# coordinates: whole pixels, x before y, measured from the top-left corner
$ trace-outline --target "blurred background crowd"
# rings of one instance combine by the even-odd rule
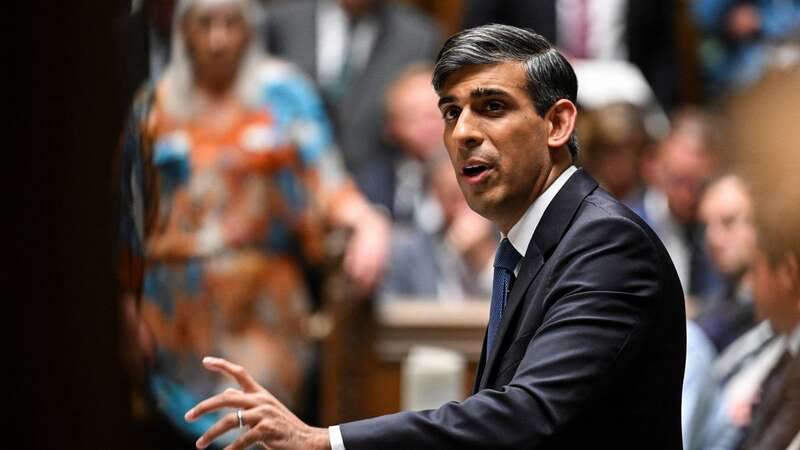
[[[98,209],[109,218],[89,248],[114,247],[97,260],[109,263],[85,274],[91,281],[113,271],[117,280],[104,285],[112,297],[99,304],[108,309],[106,331],[119,336],[103,348],[111,359],[123,348],[119,370],[126,382],[114,386],[125,397],[124,428],[142,448],[188,448],[216,417],[189,425],[182,416],[194,403],[229,386],[229,381],[202,369],[200,358],[211,354],[237,361],[302,417],[320,426],[322,360],[332,297],[366,308],[399,302],[472,303],[489,300],[497,229],[466,206],[442,143],[443,123],[430,82],[433,60],[447,35],[466,27],[498,22],[532,28],[554,42],[574,65],[579,81],[578,164],[651,225],[667,247],[684,287],[687,310],[687,355],[683,400],[684,448],[690,449],[800,449],[800,155],[800,0],[430,0],[119,0],[108,8],[104,67],[114,74],[99,85],[106,97],[95,116],[107,109],[118,144],[110,142],[94,165],[109,172],[65,184],[77,192],[102,190],[104,180],[114,187],[113,206]],[[80,80],[80,99],[92,96],[92,80]],[[335,296],[330,291],[332,272],[346,280]],[[87,201],[97,195],[78,201],[74,208],[94,209]],[[80,220],[61,231],[79,233]],[[86,359],[104,352],[95,346]],[[71,65],[68,57],[50,63]]]

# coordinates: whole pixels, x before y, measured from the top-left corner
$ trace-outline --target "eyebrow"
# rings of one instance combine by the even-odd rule
[[[493,88],[483,88],[479,87],[470,92],[470,98],[474,99],[493,96],[500,97],[510,97],[509,93],[501,89]],[[453,96],[445,96],[440,98],[438,102],[438,106],[440,107],[445,104],[455,102],[456,98]]]

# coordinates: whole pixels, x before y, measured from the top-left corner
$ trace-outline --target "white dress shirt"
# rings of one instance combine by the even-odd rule
[[[350,19],[344,9],[335,1],[320,1],[316,24],[317,32],[317,71],[319,84],[326,88],[334,86],[340,81],[344,62],[349,59],[350,63],[349,71],[355,74],[359,73],[365,66],[376,42],[378,31],[378,24],[374,16],[368,15],[360,19],[351,31],[349,24]]]
[[[623,60],[627,59],[627,45],[625,41],[627,0],[585,0],[585,5],[588,21],[587,25],[586,48],[588,59],[602,59]],[[559,47],[568,49],[571,39],[576,35],[576,27],[581,26],[576,20],[576,8],[581,7],[582,0],[556,0],[556,29],[557,33],[556,42]]]
[[[533,202],[525,213],[515,225],[510,230],[507,236],[512,246],[524,257],[529,244],[538,225],[545,211],[554,198],[568,180],[578,169],[574,166],[570,166]],[[329,438],[332,450],[346,450],[339,425],[329,427]],[[519,273],[521,259],[515,270],[515,275]]]
[[[520,219],[509,231],[507,236],[500,234],[503,238],[507,237],[516,251],[524,258],[530,242],[537,227],[546,209],[560,190],[568,180],[578,169],[574,166],[570,166],[538,197],[534,201],[525,213]],[[515,275],[518,275],[522,258],[515,269]]]

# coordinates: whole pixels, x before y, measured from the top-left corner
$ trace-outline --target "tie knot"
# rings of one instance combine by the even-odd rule
[[[501,242],[498,248],[494,262],[494,268],[502,268],[507,270],[513,272],[521,257],[521,256],[511,244],[507,238],[504,238]]]

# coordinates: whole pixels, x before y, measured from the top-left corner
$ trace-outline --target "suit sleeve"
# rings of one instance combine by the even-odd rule
[[[626,218],[605,216],[573,226],[563,238],[551,257],[552,269],[538,275],[548,277],[549,292],[544,299],[541,325],[530,331],[532,336],[511,381],[499,390],[484,389],[462,402],[451,402],[436,410],[401,413],[345,424],[341,428],[347,450],[371,449],[435,449],[448,448],[471,449],[485,448],[500,449],[535,448],[547,442],[549,437],[567,428],[622,374],[631,370],[654,322],[657,302],[661,301],[660,270],[663,263],[648,235],[637,223]]]

